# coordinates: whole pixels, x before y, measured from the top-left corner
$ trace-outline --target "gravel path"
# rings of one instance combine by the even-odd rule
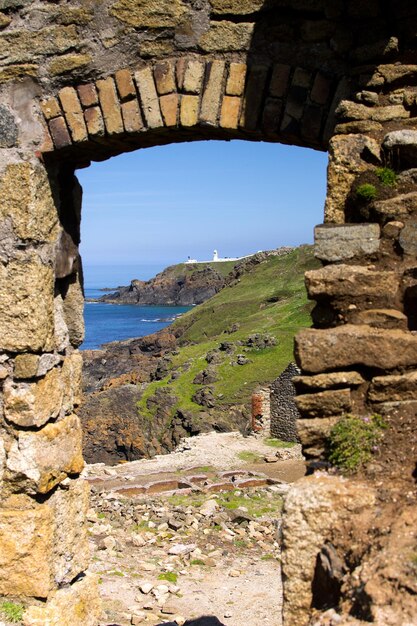
[[[282,496],[290,486],[285,482],[269,486],[215,493],[209,493],[197,489],[192,492],[135,497],[126,497],[114,491],[114,485],[170,473],[184,476],[192,468],[210,467],[218,471],[254,468],[289,482],[304,474],[300,446],[280,449],[269,446],[259,437],[244,437],[238,433],[209,433],[185,440],[172,454],[110,467],[99,464],[87,466],[83,474],[94,482],[92,508],[89,514],[94,571],[98,573],[105,612],[101,626],[155,625],[173,621],[181,625],[185,620],[207,615],[216,616],[226,626],[282,626],[282,592],[280,562],[280,532]]]

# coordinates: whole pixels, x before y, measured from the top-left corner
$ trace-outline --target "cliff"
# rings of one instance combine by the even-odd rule
[[[98,301],[112,303],[125,304],[187,306],[201,303],[207,300],[220,291],[226,285],[226,277],[233,269],[235,261],[209,264],[181,264],[170,266],[148,281],[133,279],[129,286],[119,287],[116,291],[102,296]]]

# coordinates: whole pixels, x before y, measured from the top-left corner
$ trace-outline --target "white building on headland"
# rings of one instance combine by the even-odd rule
[[[247,255],[240,257],[219,257],[218,252],[217,250],[214,250],[213,258],[211,260],[207,261],[199,261],[195,259],[191,259],[189,256],[185,264],[211,263],[235,261],[238,261],[245,258],[250,258],[248,257],[253,256],[253,254]]]

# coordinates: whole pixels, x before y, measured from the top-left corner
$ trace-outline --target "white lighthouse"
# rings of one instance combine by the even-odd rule
[[[216,250],[214,250],[213,258],[213,262],[218,262],[219,260],[218,251]]]

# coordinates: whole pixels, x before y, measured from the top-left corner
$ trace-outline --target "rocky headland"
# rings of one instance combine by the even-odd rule
[[[106,293],[98,301],[116,304],[160,305],[175,306],[187,306],[199,304],[216,294],[225,286],[227,274],[233,269],[233,264],[226,262],[220,271],[214,266],[203,264],[183,264],[171,266],[167,268],[148,281],[135,279],[127,286],[118,287],[114,292]]]

